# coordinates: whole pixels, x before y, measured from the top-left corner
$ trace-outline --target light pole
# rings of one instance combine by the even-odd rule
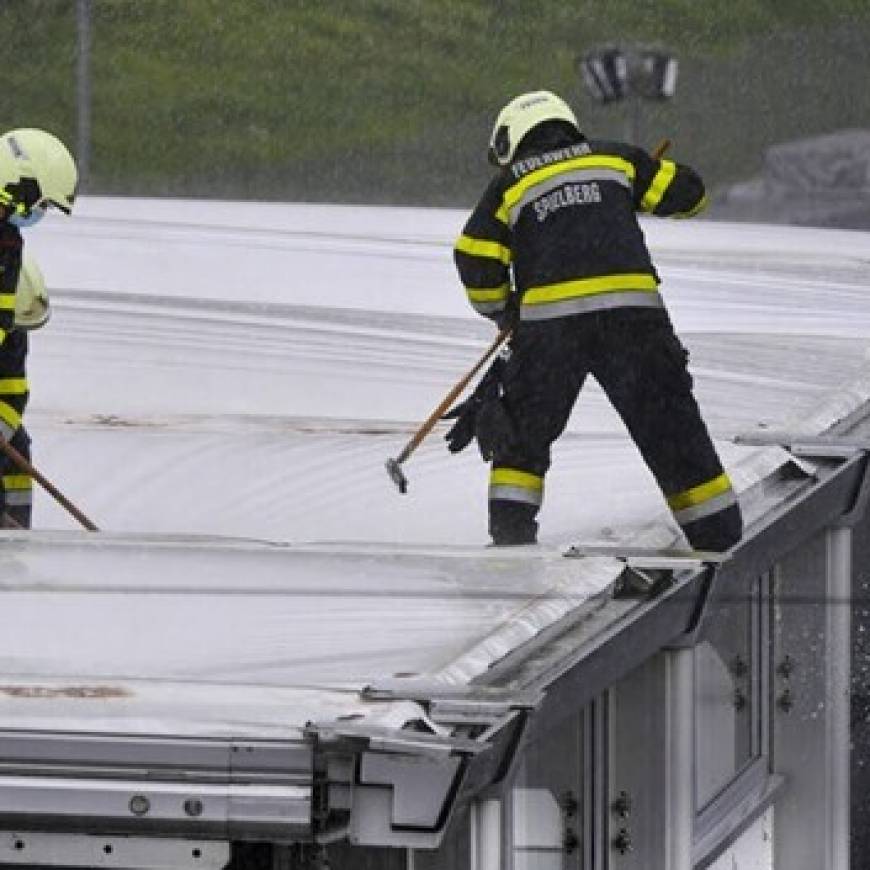
[[[77,123],[76,148],[77,163],[79,171],[79,190],[86,190],[90,179],[91,155],[91,0],[77,0],[76,7],[77,42],[76,87]]]
[[[633,47],[624,48],[609,46],[592,50],[578,58],[578,68],[587,90],[594,99],[603,104],[627,101],[626,126],[626,140],[641,146],[641,100],[664,100],[672,98],[675,92],[678,69],[678,60],[670,53],[657,49]]]

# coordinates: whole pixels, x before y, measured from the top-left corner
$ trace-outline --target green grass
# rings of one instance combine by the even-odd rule
[[[451,204],[471,203],[489,174],[483,157],[491,120],[504,101],[524,90],[549,86],[573,102],[590,136],[621,137],[625,131],[625,107],[601,108],[582,92],[575,65],[578,54],[604,42],[655,44],[671,48],[682,61],[676,100],[643,107],[642,143],[651,147],[664,134],[675,140],[673,155],[697,166],[714,185],[749,176],[759,168],[764,149],[773,142],[865,124],[870,114],[865,46],[870,36],[870,15],[865,0],[727,0],[578,0],[356,0],[92,0],[93,84],[91,191],[138,194]],[[7,38],[5,95],[0,103],[0,126],[47,126],[75,146],[76,4],[71,0],[8,0],[0,6],[0,25]]]

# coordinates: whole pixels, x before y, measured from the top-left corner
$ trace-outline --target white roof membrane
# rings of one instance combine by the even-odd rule
[[[653,480],[599,388],[589,383],[556,450],[541,521],[541,547],[507,552],[486,550],[486,469],[473,447],[449,456],[437,429],[405,465],[411,491],[400,497],[382,467],[488,344],[493,330],[470,311],[452,270],[450,246],[465,217],[457,211],[86,198],[74,219],[47,218],[27,239],[54,290],[52,324],[32,338],[32,401],[27,413],[36,464],[105,531],[95,535],[71,531],[72,519],[40,492],[33,533],[0,532],[0,727],[181,733],[295,733],[308,721],[397,709],[396,723],[420,710],[358,700],[362,686],[403,673],[461,686],[608,585],[620,568],[613,559],[567,560],[559,555],[567,544],[594,541],[670,545],[677,533]],[[749,431],[823,431],[866,399],[870,239],[866,234],[694,223],[644,223],[676,327],[690,350],[698,398],[736,487],[745,494],[790,458],[783,450],[734,444],[733,436]],[[109,693],[69,692],[84,683]]]

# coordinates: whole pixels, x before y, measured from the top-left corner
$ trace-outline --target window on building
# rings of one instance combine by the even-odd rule
[[[695,649],[695,753],[695,803],[697,812],[702,810],[762,753],[764,655],[762,647],[764,635],[762,614],[763,600],[760,594],[763,580],[751,580],[720,592],[706,620],[705,635]]]
[[[513,870],[580,870],[583,866],[583,733],[582,710],[576,715],[566,719],[528,743],[523,751],[508,795],[506,821],[508,827]]]

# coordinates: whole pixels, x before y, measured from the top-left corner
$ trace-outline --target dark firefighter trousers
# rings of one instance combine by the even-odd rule
[[[9,522],[2,515],[7,514],[16,525],[25,528],[31,528],[32,502],[32,479],[23,471],[4,453],[0,453],[0,527]],[[26,459],[30,462],[30,438],[23,426],[19,426],[9,443]]]
[[[536,541],[537,517],[543,497],[543,481],[551,461],[551,447],[564,429],[586,377],[592,373],[620,415],[662,491],[676,520],[694,549],[722,551],[736,544],[742,533],[742,517],[735,496],[711,440],[692,392],[693,382],[687,367],[688,354],[678,339],[665,309],[622,308],[540,321],[522,321],[511,342],[512,353],[504,370],[502,404],[512,433],[494,448],[489,492],[490,533],[495,544],[522,544]]]

